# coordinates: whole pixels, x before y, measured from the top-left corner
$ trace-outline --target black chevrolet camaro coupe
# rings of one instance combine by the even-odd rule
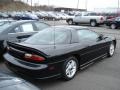
[[[21,43],[14,43],[8,42],[8,52],[4,55],[5,61],[6,59],[6,64],[10,70],[19,74],[25,76],[37,79],[45,79],[59,76],[65,79],[65,80],[69,80],[73,78],[76,74],[77,71],[84,68],[97,60],[107,56],[111,57],[114,53],[116,45],[116,39],[113,37],[107,37],[92,31],[85,27],[77,26],[55,26],[43,30],[36,34],[31,37],[25,41]]]

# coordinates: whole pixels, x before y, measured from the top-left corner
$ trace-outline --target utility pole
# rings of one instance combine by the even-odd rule
[[[31,13],[32,11],[32,0],[31,1]]]
[[[118,2],[117,14],[118,17],[119,15],[119,2],[120,4],[119,0],[118,0],[117,4]]]
[[[48,7],[50,3],[50,1],[49,0],[48,1]]]
[[[87,12],[87,10],[88,0],[85,0],[85,8]]]
[[[79,0],[77,2],[77,9],[79,9]]]
[[[120,4],[119,0],[118,1],[118,10],[119,8],[119,2]]]
[[[50,1],[48,0],[48,10],[50,10]]]

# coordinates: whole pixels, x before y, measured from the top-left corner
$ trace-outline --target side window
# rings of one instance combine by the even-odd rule
[[[46,28],[50,26],[44,23],[38,22],[36,22],[34,23],[37,28],[37,30],[41,30]]]
[[[85,16],[89,16],[91,14],[87,13],[85,14],[83,15]]]
[[[78,30],[77,34],[78,32],[78,35],[79,41],[88,40],[90,40],[97,41],[97,40],[99,36],[98,34],[92,31],[88,30]]]
[[[24,33],[25,32],[33,32],[34,30],[33,25],[30,23],[25,23],[27,24],[22,24],[21,27]]]
[[[56,30],[55,33],[55,44],[70,44],[70,32],[68,31],[60,30]]]
[[[21,32],[21,31],[20,27],[15,27],[15,28],[10,30],[9,33],[16,33]]]

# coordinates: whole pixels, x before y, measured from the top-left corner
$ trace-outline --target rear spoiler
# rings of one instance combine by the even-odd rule
[[[18,42],[18,44],[16,43],[11,42],[7,41],[7,45],[8,47],[16,49],[27,52],[27,53],[40,55],[47,58],[48,56],[48,55],[36,49],[29,47],[24,46],[19,44]]]

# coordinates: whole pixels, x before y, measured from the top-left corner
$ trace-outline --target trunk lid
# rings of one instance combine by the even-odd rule
[[[53,46],[49,45],[33,45],[22,43],[15,43],[7,42],[9,48],[8,53],[14,57],[22,60],[25,60],[24,57],[26,53],[33,54],[41,56],[45,58],[48,58],[50,52],[48,52],[52,49],[54,49],[54,46],[52,45]]]

